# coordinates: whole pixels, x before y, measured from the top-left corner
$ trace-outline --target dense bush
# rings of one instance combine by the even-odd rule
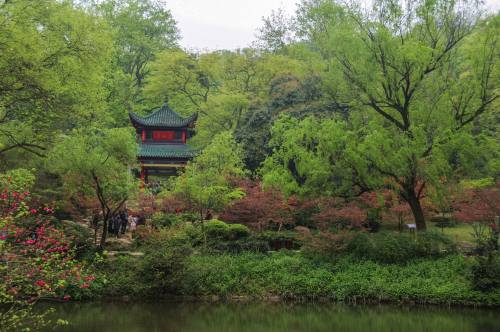
[[[245,251],[249,251],[260,252],[270,250],[266,242],[252,236],[248,227],[240,224],[227,224],[218,220],[212,220],[205,223],[202,227],[202,231],[204,235],[206,249],[210,252],[218,252],[239,253]]]
[[[146,285],[141,277],[140,260],[142,259],[128,256],[119,256],[113,259],[107,258],[98,266],[101,277],[106,279],[106,283],[102,288],[97,290],[96,294],[109,297],[128,296],[144,296],[149,285]]]
[[[309,256],[287,251],[268,254],[247,252],[238,254],[188,254],[188,252],[175,252],[167,250],[160,253],[147,253],[144,260],[122,257],[107,263],[108,286],[102,290],[104,295],[125,295],[141,297],[162,297],[169,293],[198,296],[203,295],[264,297],[276,295],[286,298],[315,298],[322,297],[340,301],[411,301],[420,303],[467,304],[500,305],[500,290],[481,292],[473,290],[466,276],[471,264],[460,255],[452,255],[436,259],[417,259],[411,264],[383,264],[367,260],[358,260],[348,256],[339,257],[337,260],[325,259],[323,255]],[[174,267],[178,273],[172,272]]]
[[[203,225],[203,232],[207,239],[208,240],[220,240],[226,238],[228,235],[229,229],[229,225],[222,221],[218,220],[212,220],[205,222]]]
[[[476,252],[477,256],[471,270],[471,282],[474,289],[482,291],[490,291],[494,289],[500,288],[500,253],[499,248],[500,226],[500,222],[498,219],[487,227],[481,223],[475,224],[473,227],[473,235],[476,246]]]
[[[249,236],[250,234],[250,230],[247,226],[239,224],[229,224],[228,227],[227,234],[227,238],[230,240],[237,240],[245,238]]]
[[[244,295],[256,297],[266,297],[270,295],[277,295],[287,298],[313,298],[322,297],[340,301],[411,301],[419,303],[473,304],[500,305],[500,290],[484,293],[472,290],[468,281],[465,277],[469,266],[467,261],[458,254],[436,259],[419,259],[408,265],[390,264],[382,264],[368,260],[360,261],[347,256],[341,257],[336,260],[325,260],[320,254],[314,259],[301,254],[287,251],[269,254],[246,253],[238,255],[221,254],[217,255],[194,255],[189,258],[183,286],[184,292],[191,295],[217,295],[221,296]]]
[[[178,223],[178,219],[176,215],[174,214],[170,214],[159,212],[157,212],[152,215],[151,220],[153,227],[157,228],[168,227],[174,225]]]
[[[449,238],[444,235],[437,232],[427,231],[414,236],[410,234],[390,233],[382,233],[374,234],[360,233],[354,237],[347,247],[348,251],[357,257],[385,263],[402,263],[416,258],[431,257],[440,257],[455,252],[456,250],[454,242]]]
[[[259,238],[255,236],[251,236],[243,239],[226,241],[220,241],[209,244],[206,252],[213,253],[226,253],[237,254],[245,252],[264,253],[268,252],[271,249],[268,241]]]
[[[238,240],[250,236],[250,231],[248,227],[244,225],[238,224],[228,224],[222,221],[218,220],[211,220],[204,223],[202,227],[202,230],[207,240],[211,241],[226,240]]]
[[[477,257],[476,260],[471,269],[471,281],[473,289],[485,292],[500,288],[500,255],[497,254],[490,258],[484,257]]]
[[[162,229],[156,232],[152,232],[141,241],[141,249],[145,255],[140,257],[119,256],[115,258],[108,258],[102,263],[101,271],[108,281],[106,286],[101,290],[102,294],[109,296],[123,296],[128,295],[140,297],[154,297],[178,293],[184,275],[186,258],[192,253],[191,244],[200,234],[193,235],[193,225],[180,225],[174,228]]]
[[[141,262],[139,267],[139,271],[143,284],[148,286],[144,293],[156,296],[171,294],[176,294],[180,292],[179,286],[182,282],[184,275],[186,258],[192,253],[192,248],[188,245],[181,246],[177,244],[167,242],[160,246],[156,245],[147,250],[144,257]]]
[[[142,234],[141,237],[136,239],[137,245],[143,250],[148,250],[157,246],[162,246],[169,242],[170,245],[185,246],[183,245],[195,246],[201,244],[203,241],[203,234],[201,228],[190,223],[183,223],[170,227],[164,228],[154,231],[150,230],[146,233],[147,228]]]
[[[377,232],[380,228],[381,223],[382,219],[381,214],[381,210],[377,208],[371,208],[367,210],[367,223],[366,225],[370,232]]]

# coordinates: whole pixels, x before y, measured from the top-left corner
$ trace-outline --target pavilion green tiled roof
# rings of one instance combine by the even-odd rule
[[[149,144],[139,143],[138,152],[138,157],[141,158],[193,158],[197,154],[197,150],[186,144]]]
[[[162,107],[156,110],[152,113],[148,115],[143,117],[135,113],[131,112],[129,114],[131,121],[135,124],[142,126],[149,127],[147,126],[156,127],[166,127],[175,128],[186,127],[192,124],[196,121],[197,117],[197,112],[189,117],[185,118],[182,117],[175,112],[165,103]]]

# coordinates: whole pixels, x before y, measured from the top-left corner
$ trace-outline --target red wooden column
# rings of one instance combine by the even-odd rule
[[[183,143],[186,143],[186,131],[182,131],[182,139]]]
[[[141,163],[140,180],[140,187],[142,190],[145,186],[146,180],[146,176],[144,167]]]
[[[144,129],[142,129],[141,138],[142,138],[142,142],[144,142],[146,138],[146,133]]]

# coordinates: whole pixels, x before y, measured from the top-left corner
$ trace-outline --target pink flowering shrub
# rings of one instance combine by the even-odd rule
[[[31,207],[30,193],[26,191],[22,192],[10,191],[8,187],[3,187],[0,192],[0,251],[1,255],[0,282],[7,293],[15,298],[27,298],[33,301],[42,298],[57,298],[69,301],[71,294],[75,294],[89,287],[94,278],[84,266],[74,258],[74,250],[72,246],[72,240],[61,230],[54,226],[53,210],[50,206],[40,207]]]

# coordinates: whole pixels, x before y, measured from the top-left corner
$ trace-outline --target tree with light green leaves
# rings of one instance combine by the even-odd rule
[[[102,89],[107,67],[111,58],[112,44],[110,31],[106,23],[98,17],[90,14],[66,1],[39,0],[41,1],[15,0],[0,2],[0,155],[4,161],[9,157],[12,162],[27,159],[17,153],[23,152],[31,158],[35,156],[44,156],[55,133],[65,131],[83,123],[87,125],[98,117],[105,117],[104,109],[106,105]]]
[[[499,90],[499,16],[483,18],[475,1],[413,1],[409,2],[386,0],[375,1],[371,10],[364,12],[361,6],[346,7],[327,0],[303,1],[298,20],[303,38],[317,47],[325,60],[329,62],[329,71],[323,75],[328,82],[329,95],[336,100],[349,104],[351,110],[349,123],[356,146],[349,152],[354,174],[353,179],[359,185],[380,183],[387,178],[411,208],[418,230],[426,230],[426,225],[421,201],[428,186],[439,187],[453,178],[453,170],[459,165],[451,159],[449,145],[465,138],[477,142],[478,138],[474,133],[482,124],[482,120],[498,110]],[[490,159],[498,159],[498,148],[491,151]],[[296,169],[299,179],[303,171]],[[494,140],[498,137],[490,136],[486,140]],[[337,160],[330,160],[329,164],[334,165]]]
[[[107,0],[105,1],[94,1],[93,10],[104,18],[113,30],[113,61],[106,86],[108,91],[107,100],[115,121],[122,127],[128,123],[128,111],[136,111],[157,106],[148,103],[143,93],[143,88],[151,73],[151,65],[159,52],[178,48],[179,32],[174,19],[164,0]]]
[[[233,132],[241,125],[244,118],[254,109],[250,106],[265,103],[269,96],[269,84],[273,79],[282,74],[291,72],[301,77],[307,74],[308,70],[302,61],[293,59],[278,55],[261,54],[251,48],[234,52],[228,51],[217,51],[205,54],[190,54],[178,50],[161,52],[152,65],[152,72],[144,91],[150,99],[160,103],[168,99],[169,104],[176,110],[187,115],[196,111],[200,115],[197,124],[197,134],[193,139],[193,143],[199,146],[205,146],[219,132],[228,130]]]
[[[97,200],[100,206],[103,220],[103,227],[100,246],[104,247],[107,235],[108,222],[124,205],[127,200],[138,188],[138,182],[131,173],[130,168],[135,163],[136,153],[136,144],[132,131],[127,128],[118,128],[114,129],[92,129],[84,131],[78,131],[69,136],[62,136],[50,152],[46,161],[46,167],[48,171],[58,175],[62,178],[65,190],[69,197],[83,197]]]
[[[231,185],[230,179],[236,177],[245,175],[243,167],[241,148],[237,145],[230,132],[224,132],[217,135],[212,141],[186,168],[184,173],[175,179],[173,193],[180,196],[189,203],[192,209],[198,213],[201,221],[203,220],[208,211],[219,211],[234,199],[241,198],[244,194],[241,190]]]

